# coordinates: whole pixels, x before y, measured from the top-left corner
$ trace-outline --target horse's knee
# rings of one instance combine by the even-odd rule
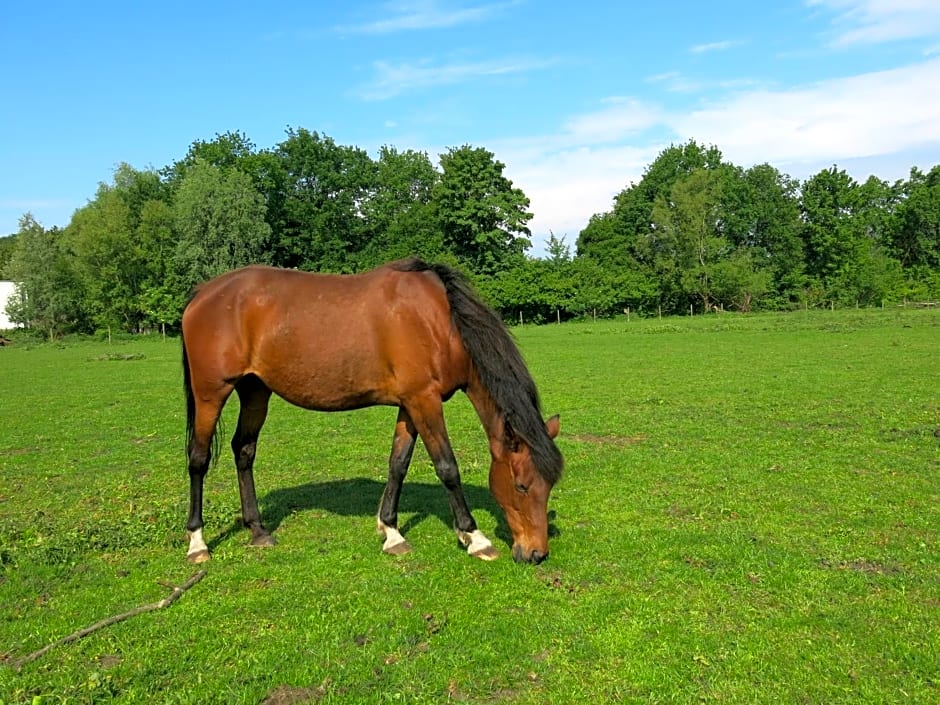
[[[435,470],[438,477],[447,489],[454,489],[460,485],[460,478],[458,465],[455,460],[449,459],[439,461],[435,465]]]
[[[194,478],[204,476],[207,472],[211,458],[211,451],[207,448],[194,447],[189,450],[188,465],[189,475]]]
[[[257,442],[253,440],[249,440],[233,439],[231,444],[237,468],[242,469],[248,468],[252,466],[256,455]]]
[[[400,484],[404,482],[408,470],[409,464],[394,459],[389,462],[388,482]]]

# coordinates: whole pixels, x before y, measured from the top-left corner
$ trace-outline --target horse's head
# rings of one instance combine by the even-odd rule
[[[536,466],[530,446],[507,427],[505,439],[494,448],[489,480],[490,491],[503,510],[513,538],[512,555],[517,562],[540,563],[549,555],[547,501],[553,485]],[[559,432],[559,416],[554,416],[544,423],[549,439],[555,439]]]

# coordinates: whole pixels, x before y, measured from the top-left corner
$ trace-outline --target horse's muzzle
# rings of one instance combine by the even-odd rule
[[[522,563],[529,563],[537,565],[544,561],[549,556],[548,552],[544,553],[536,549],[528,550],[524,549],[521,545],[515,544],[512,549],[512,555],[515,562]]]

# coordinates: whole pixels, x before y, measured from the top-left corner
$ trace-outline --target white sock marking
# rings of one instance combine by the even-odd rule
[[[397,528],[386,526],[381,520],[377,518],[377,533],[385,536],[382,550],[388,552],[395,547],[407,543],[403,536],[400,533]]]
[[[478,529],[470,533],[458,531],[458,537],[463,544],[467,546],[467,552],[471,555],[476,555],[481,552],[492,548],[492,542]]]
[[[383,551],[388,552],[396,546],[407,542],[397,529],[389,527],[385,527],[385,533],[386,539],[383,545]]]
[[[202,528],[189,532],[190,539],[190,543],[187,556],[191,556],[198,553],[204,552],[208,553],[208,548],[204,540]]]

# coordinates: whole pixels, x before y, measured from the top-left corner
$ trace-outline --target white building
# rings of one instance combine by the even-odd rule
[[[15,292],[15,283],[11,281],[0,281],[0,331],[15,328],[14,324],[10,321],[6,313],[6,309],[7,301],[12,298]]]

